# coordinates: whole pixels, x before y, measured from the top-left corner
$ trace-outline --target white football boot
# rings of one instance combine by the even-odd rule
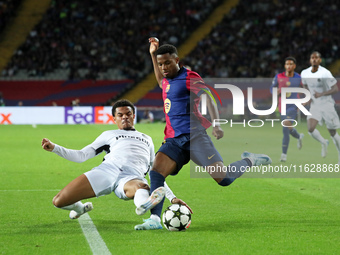
[[[287,158],[287,154],[282,153],[281,155],[280,162],[286,162]]]
[[[153,230],[162,229],[162,227],[161,223],[154,220],[150,218],[142,221],[144,221],[144,223],[142,224],[137,225],[133,228],[136,230]]]
[[[263,154],[259,154],[251,153],[246,151],[241,154],[241,158],[243,159],[247,158],[251,161],[253,166],[266,165],[271,164],[272,162],[271,158],[267,155]]]
[[[322,143],[322,147],[321,154],[322,157],[326,157],[327,153],[328,145],[329,145],[329,141],[327,140],[325,140],[325,143]]]
[[[157,204],[161,202],[165,195],[165,191],[166,192],[164,187],[160,187],[156,189],[155,189],[149,197],[143,204],[136,208],[136,214],[138,215],[142,215],[146,213],[149,210],[156,206]]]
[[[87,202],[84,204],[84,208],[82,213],[78,213],[74,210],[70,211],[69,217],[72,219],[77,219],[82,215],[87,212],[91,211],[93,208],[92,202]]]
[[[297,144],[297,148],[300,150],[302,147],[302,139],[304,138],[304,134],[302,133],[300,133],[300,137],[298,139]]]

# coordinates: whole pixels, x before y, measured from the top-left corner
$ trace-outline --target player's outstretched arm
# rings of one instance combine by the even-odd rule
[[[332,95],[337,93],[338,91],[338,87],[336,83],[334,86],[332,86],[330,90],[320,93],[319,92],[315,92],[314,97],[317,98],[324,96]]]
[[[207,95],[207,103],[208,111],[210,115],[212,120],[217,119],[219,119],[219,113],[217,107],[213,102],[209,95]],[[214,126],[213,129],[212,134],[218,139],[222,138],[224,135],[224,131],[219,127],[221,126]]]
[[[53,150],[55,146],[56,145],[49,140],[50,139],[44,138],[42,140],[42,148],[47,151],[51,151],[49,152],[53,151]]]
[[[150,47],[149,50],[151,57],[153,65],[155,76],[159,85],[161,89],[162,87],[162,81],[164,77],[159,68],[157,61],[156,52],[159,46],[159,41],[156,37],[153,37],[149,38]]]

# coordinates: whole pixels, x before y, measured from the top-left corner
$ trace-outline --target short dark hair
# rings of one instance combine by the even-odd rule
[[[310,55],[310,56],[314,54],[318,54],[320,58],[322,57],[320,52],[316,51],[313,51]]]
[[[164,44],[162,45],[157,49],[155,53],[157,54],[155,55],[161,55],[169,53],[170,55],[175,54],[178,56],[178,52],[176,47],[170,44]]]
[[[114,103],[114,105],[112,107],[112,116],[116,116],[115,115],[116,108],[121,107],[128,106],[132,108],[133,114],[135,114],[135,108],[133,104],[133,103],[126,99],[121,99]]]
[[[293,57],[290,56],[286,58],[285,61],[286,62],[288,60],[290,60],[294,62],[295,65],[296,63],[296,59]]]

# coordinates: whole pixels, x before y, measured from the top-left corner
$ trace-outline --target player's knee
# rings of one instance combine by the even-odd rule
[[[60,200],[58,195],[57,195],[53,198],[52,202],[54,206],[60,208],[61,207]]]
[[[308,131],[309,133],[313,133],[315,129],[315,127],[308,127]]]
[[[139,184],[138,190],[139,189],[143,189],[150,190],[149,184],[148,186],[146,183],[143,183]]]
[[[336,132],[336,130],[329,130],[329,132],[332,137],[335,136]]]
[[[235,178],[225,178],[221,181],[217,183],[221,186],[228,186],[234,182]]]

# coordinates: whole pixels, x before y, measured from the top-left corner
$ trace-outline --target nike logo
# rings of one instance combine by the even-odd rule
[[[215,155],[214,153],[212,156],[208,156],[209,161],[214,155],[215,157]]]

